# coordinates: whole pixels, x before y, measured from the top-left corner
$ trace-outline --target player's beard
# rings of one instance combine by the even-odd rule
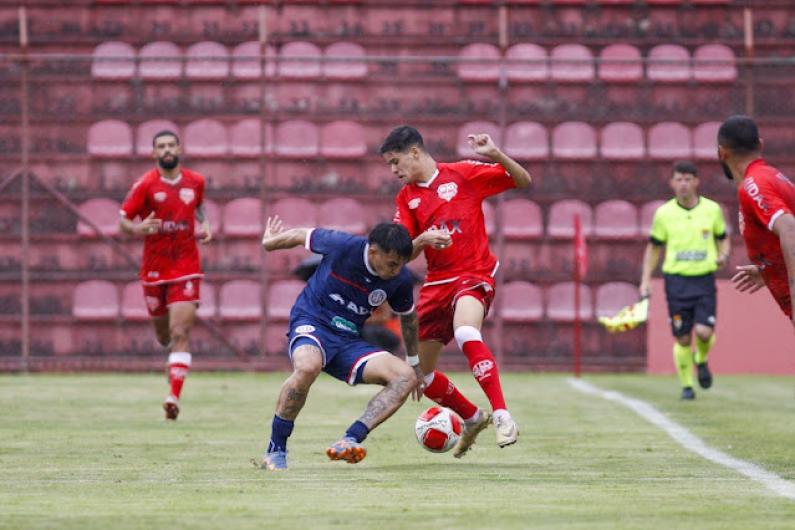
[[[733,175],[729,167],[725,162],[721,161],[720,160],[720,164],[725,176],[728,180],[732,181],[734,180]]]
[[[158,163],[160,167],[166,170],[171,170],[175,168],[179,163],[179,157],[176,155],[166,155],[172,157],[168,161],[165,156],[158,159]]]

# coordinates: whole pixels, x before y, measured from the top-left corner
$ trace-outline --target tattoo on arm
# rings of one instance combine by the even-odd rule
[[[406,350],[407,356],[414,356],[418,355],[418,319],[416,311],[412,311],[411,313],[400,317],[402,334]]]

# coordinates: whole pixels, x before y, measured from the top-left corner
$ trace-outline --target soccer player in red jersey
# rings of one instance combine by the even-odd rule
[[[762,144],[756,123],[747,116],[731,116],[721,126],[718,133],[718,156],[725,175],[736,184],[738,191],[740,228],[752,265],[738,266],[738,272],[732,279],[739,291],[755,292],[766,284],[776,301],[795,326],[792,309],[791,292],[795,283],[795,185],[777,169],[767,164],[762,157]]]
[[[195,219],[201,223],[202,243],[208,243],[213,237],[202,205],[204,196],[205,178],[200,174],[182,167],[179,162],[181,150],[178,136],[173,131],[163,130],[153,137],[153,156],[157,162],[157,167],[146,173],[136,181],[122,205],[120,227],[123,232],[144,238],[143,258],[140,273],[146,303],[159,343],[170,349],[168,361],[168,376],[170,392],[163,405],[166,419],[176,420],[179,413],[179,399],[184,380],[191,365],[189,338],[199,300],[200,282],[203,275],[194,233]]]
[[[413,239],[415,257],[424,251],[428,266],[426,281],[421,290],[418,308],[420,331],[419,357],[426,384],[425,395],[434,401],[455,411],[465,420],[465,431],[454,451],[454,456],[460,458],[468,451],[478,434],[493,420],[495,426],[498,446],[505,447],[516,442],[519,430],[507,409],[494,356],[482,340],[481,329],[495,294],[494,278],[499,264],[489,248],[482,208],[482,200],[506,190],[529,185],[531,178],[527,171],[497,148],[488,134],[472,134],[467,138],[475,154],[490,159],[493,163],[470,160],[453,163],[438,163],[425,149],[422,136],[413,127],[401,126],[390,132],[379,150],[392,172],[405,184],[396,198],[397,210],[394,220],[407,228]],[[466,357],[472,373],[488,398],[493,410],[492,415],[482,411],[460,393],[446,375],[435,369],[442,347],[454,338]]]

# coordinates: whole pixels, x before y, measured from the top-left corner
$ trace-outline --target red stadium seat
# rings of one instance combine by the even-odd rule
[[[268,212],[269,216],[279,216],[285,228],[310,228],[318,226],[317,213],[315,204],[304,198],[291,198],[280,199],[272,205]]]
[[[534,202],[526,199],[519,198],[507,200],[503,202],[500,208],[501,212],[502,230],[506,238],[535,238],[543,236],[543,221],[540,207]]]
[[[501,54],[498,48],[494,45],[482,43],[474,43],[468,45],[461,49],[459,56],[460,61],[457,65],[457,73],[460,78],[469,81],[494,81],[500,78],[500,72]]]
[[[507,127],[505,132],[504,149],[506,153],[513,158],[523,160],[531,160],[546,159],[549,154],[549,141],[547,129],[541,124],[534,122],[516,122]]]
[[[262,121],[257,118],[247,118],[238,122],[230,127],[230,150],[233,155],[244,156],[259,156],[262,151]],[[267,123],[265,125],[266,137],[265,148],[268,153],[273,153],[273,135],[271,125]]]
[[[600,52],[599,59],[599,77],[602,81],[611,82],[631,82],[640,81],[643,77],[643,64],[640,52],[637,47],[627,44],[614,44],[606,47]]]
[[[99,198],[87,200],[78,207],[79,212],[95,224],[100,229],[102,234],[113,236],[119,234],[120,209],[121,207],[119,203],[110,199]],[[91,227],[78,218],[77,228],[77,232],[80,236],[93,237],[99,237]]]
[[[261,236],[263,232],[262,211],[260,199],[248,198],[238,198],[230,201],[226,204],[223,210],[223,225],[225,234],[231,236]]]
[[[137,280],[126,284],[122,289],[121,306],[121,315],[124,320],[148,320],[150,316],[147,309],[146,301],[141,283]]]
[[[221,79],[226,78],[229,74],[229,52],[225,46],[217,42],[208,41],[204,41],[193,44],[189,47],[186,54],[187,59],[185,69],[186,77],[194,79]]]
[[[210,226],[215,238],[221,231],[222,221],[222,211],[220,206],[214,201],[204,198],[202,205],[203,204],[206,216],[210,223]],[[199,227],[200,226],[198,221],[196,221],[195,233],[198,236],[200,232]]]
[[[578,313],[575,303],[575,286],[574,282],[563,282],[550,286],[546,292],[546,317],[551,320],[556,321],[569,322],[574,321]],[[593,316],[592,292],[590,287],[586,285],[580,285],[580,295],[581,299],[579,315],[582,320],[590,320]]]
[[[539,45],[528,43],[511,45],[506,52],[506,67],[508,79],[512,81],[533,82],[541,82],[546,81],[549,77],[548,55],[545,49]]]
[[[170,130],[179,136],[179,129],[177,125],[171,121],[159,119],[155,119],[141,123],[137,128],[135,145],[137,154],[143,156],[151,156],[153,149],[153,137],[159,132],[165,130]]]
[[[277,320],[285,320],[289,319],[291,309],[295,302],[298,296],[305,286],[305,282],[298,280],[284,280],[273,282],[269,287],[268,295],[267,318]]]
[[[176,79],[181,77],[182,73],[182,53],[178,46],[174,43],[162,41],[157,41],[144,45],[139,52],[139,62],[138,71],[140,76],[146,79]]]
[[[634,238],[638,236],[638,212],[636,207],[632,204],[623,200],[608,200],[597,205],[595,209],[595,218],[594,235],[601,238],[620,239]]]
[[[542,320],[543,315],[543,299],[541,289],[536,285],[523,281],[506,282],[501,289],[502,297],[500,314],[505,321],[510,322],[530,322]]]
[[[222,156],[229,153],[229,148],[226,127],[221,123],[212,119],[201,119],[190,123],[185,127],[183,143],[183,148],[186,153],[195,156]]]
[[[342,231],[354,234],[364,234],[369,225],[369,221],[366,209],[364,205],[353,199],[347,198],[335,198],[325,201],[318,209],[318,226]]]
[[[361,124],[351,121],[345,121],[341,120],[332,122],[325,125],[321,128],[320,135],[320,155],[327,158],[356,158],[365,156],[367,152],[364,129]]]
[[[95,156],[127,156],[132,154],[132,132],[131,128],[127,123],[117,120],[102,120],[91,125],[88,132],[87,145],[88,153]]]
[[[349,42],[336,42],[325,48],[325,60],[323,64],[323,75],[328,78],[337,79],[355,79],[366,78],[368,71],[368,65],[364,58],[366,54],[361,45]]]
[[[644,204],[641,208],[640,213],[640,231],[642,236],[648,236],[650,232],[653,220],[654,214],[659,207],[663,205],[666,201],[662,200],[655,200]]]
[[[696,126],[693,132],[693,154],[697,159],[713,160],[717,160],[717,136],[721,123],[719,122],[707,122]]]
[[[692,73],[690,56],[686,48],[679,45],[671,44],[661,44],[652,48],[649,53],[647,75],[650,80],[660,82],[686,82],[690,80]]]
[[[575,199],[565,199],[554,203],[550,206],[547,233],[550,237],[557,238],[574,238],[574,217],[576,213],[580,215],[582,230],[586,236],[592,234],[593,220],[593,213],[589,205],[582,201]]]
[[[484,121],[475,121],[465,123],[459,128],[457,146],[457,154],[461,157],[469,159],[477,157],[467,139],[468,135],[475,134],[486,133],[490,135],[496,145],[500,146],[502,142],[502,136],[501,131],[498,125],[492,122]]]
[[[695,50],[693,60],[693,75],[696,81],[701,82],[732,82],[736,80],[737,76],[736,59],[732,50],[727,46],[720,44],[708,44],[700,46]]]
[[[683,159],[689,159],[692,155],[692,145],[690,129],[680,123],[674,122],[663,122],[655,125],[648,131],[648,153],[651,158],[664,160]]]
[[[261,46],[258,41],[249,41],[238,45],[232,50],[232,65],[231,70],[234,77],[241,79],[256,79],[260,78],[262,73]],[[273,77],[276,72],[276,59],[277,54],[275,50],[272,46],[266,46],[266,77]]]
[[[198,317],[205,319],[211,319],[216,316],[218,309],[216,301],[216,295],[215,288],[213,284],[202,281],[200,285],[200,304],[196,313]]]
[[[596,290],[596,298],[595,309],[597,317],[609,317],[614,315],[623,308],[636,302],[639,300],[639,293],[637,285],[626,282],[609,282],[599,286]]]
[[[91,75],[96,78],[113,79],[128,79],[133,77],[135,73],[135,50],[129,43],[113,41],[99,44],[93,51],[92,58]]]
[[[119,303],[118,290],[114,284],[110,282],[102,280],[91,280],[79,283],[75,288],[73,295],[72,312],[73,316],[79,319],[102,320],[108,320],[117,318],[119,314]]]
[[[320,61],[321,53],[319,48],[315,44],[304,41],[292,41],[283,45],[280,52],[280,60],[278,66],[279,76],[287,78],[316,78],[321,76],[321,66]]]
[[[590,49],[584,45],[576,44],[562,44],[552,49],[550,56],[550,65],[551,77],[553,81],[562,82],[587,82],[594,79],[594,69],[593,56]]]
[[[261,289],[259,282],[247,280],[233,280],[222,285],[219,295],[218,311],[221,318],[232,320],[251,320],[262,318]]]
[[[319,152],[319,133],[317,128],[313,123],[302,120],[290,120],[282,123],[277,126],[275,136],[275,153],[281,156],[296,158],[309,158],[317,156]]]
[[[592,159],[596,157],[597,153],[597,147],[596,132],[589,124],[581,122],[564,122],[555,127],[552,134],[552,150],[554,158],[567,159]]]
[[[645,151],[643,133],[641,127],[635,124],[626,122],[615,122],[607,125],[601,130],[601,155],[603,158],[620,160],[635,160],[642,159],[645,155]]]

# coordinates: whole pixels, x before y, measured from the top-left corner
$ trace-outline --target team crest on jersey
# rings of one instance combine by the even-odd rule
[[[413,210],[418,208],[420,204],[421,200],[420,198],[413,198],[415,199],[411,199],[408,203],[408,207]]]
[[[163,191],[159,191],[161,192],[156,192],[154,195],[154,200],[158,202],[164,202],[167,196],[167,193]]]
[[[368,303],[372,306],[377,307],[384,303],[387,297],[386,293],[381,289],[377,289],[369,293],[368,299]]]
[[[181,188],[179,191],[179,197],[185,204],[189,204],[194,201],[195,197],[195,193],[194,189],[190,188]]]
[[[453,182],[441,184],[437,189],[437,193],[440,198],[448,202],[457,194],[458,190],[457,183]]]

